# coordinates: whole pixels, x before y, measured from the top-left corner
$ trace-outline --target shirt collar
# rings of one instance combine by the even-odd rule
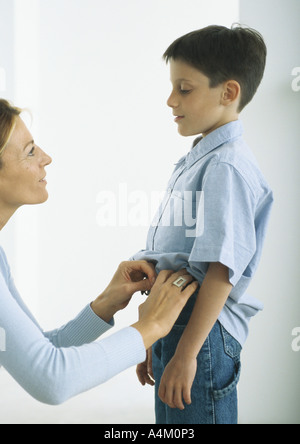
[[[241,137],[244,131],[243,126],[240,120],[238,120],[229,123],[217,129],[205,137],[196,139],[193,146],[191,150],[186,157],[186,161],[188,164],[190,166],[202,158],[210,152],[224,144],[229,142],[237,138]]]

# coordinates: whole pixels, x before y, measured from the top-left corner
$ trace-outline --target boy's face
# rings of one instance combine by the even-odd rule
[[[178,131],[183,136],[192,136],[200,134],[205,136],[219,127],[233,120],[237,120],[238,115],[234,106],[234,116],[232,115],[233,107],[225,105],[224,98],[227,94],[226,90],[226,86],[222,84],[214,88],[210,88],[210,80],[197,69],[182,61],[171,59],[170,66],[171,82],[173,86],[172,92],[167,102],[168,106],[173,109],[173,114],[176,118],[175,121],[178,125]]]

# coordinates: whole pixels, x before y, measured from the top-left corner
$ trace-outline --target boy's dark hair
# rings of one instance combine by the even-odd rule
[[[253,29],[234,25],[231,29],[221,26],[214,25],[190,33],[178,39],[170,45],[163,56],[167,63],[170,59],[184,61],[199,70],[210,79],[210,87],[213,88],[228,80],[235,80],[241,85],[241,99],[239,107],[239,113],[251,101],[254,96],[263,77],[266,63],[267,49],[263,38],[260,33]]]

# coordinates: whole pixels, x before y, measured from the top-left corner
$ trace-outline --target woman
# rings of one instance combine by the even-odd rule
[[[153,266],[145,261],[125,262],[120,265],[110,284],[100,296],[83,310],[74,320],[57,330],[44,333],[24,303],[16,290],[4,252],[0,248],[0,330],[2,337],[0,352],[0,363],[28,393],[38,400],[47,404],[57,405],[78,394],[99,385],[129,367],[145,361],[146,351],[154,342],[168,334],[188,299],[196,290],[198,285],[185,270],[175,273],[171,271],[162,271],[157,278]],[[4,227],[16,210],[23,205],[44,203],[48,197],[45,167],[51,163],[51,158],[36,145],[28,129],[20,117],[21,110],[12,106],[6,100],[0,100],[0,230]],[[140,308],[139,321],[130,327],[126,328],[99,342],[94,342],[98,337],[113,326],[113,317],[116,312],[125,308],[136,291],[150,291],[151,295]]]

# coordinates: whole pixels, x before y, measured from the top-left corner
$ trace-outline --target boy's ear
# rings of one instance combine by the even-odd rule
[[[231,105],[237,100],[239,100],[241,92],[241,88],[239,83],[234,80],[230,80],[226,82],[225,81],[224,85],[222,97],[222,105],[226,106]]]

